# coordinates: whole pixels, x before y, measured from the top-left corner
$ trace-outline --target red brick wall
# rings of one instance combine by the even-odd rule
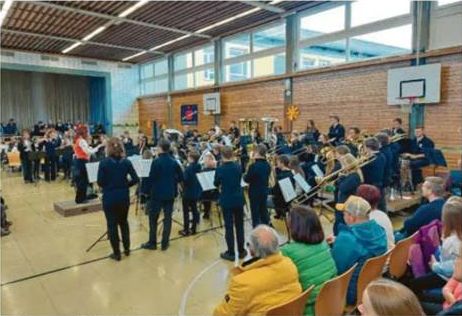
[[[308,119],[314,119],[321,132],[326,132],[330,123],[328,117],[331,113],[340,116],[342,122],[346,127],[355,126],[372,133],[391,127],[392,119],[396,117],[402,117],[406,129],[408,125],[408,114],[401,112],[399,106],[387,106],[387,71],[391,68],[410,66],[408,60],[398,62],[386,62],[368,66],[362,65],[356,68],[342,69],[334,68],[330,71],[311,73],[293,78],[293,103],[299,106],[301,114],[299,118],[293,125],[294,130],[302,131],[305,127]],[[462,124],[462,60],[460,55],[453,54],[442,57],[427,58],[429,63],[441,62],[443,67],[442,74],[442,96],[440,104],[425,106],[425,122],[427,133],[435,142],[438,148],[442,148],[451,168],[455,167],[462,149],[462,136],[460,131]],[[220,87],[222,105],[221,126],[227,129],[230,121],[242,118],[261,118],[266,116],[278,118],[283,126],[284,112],[284,79]],[[199,131],[205,131],[214,124],[213,116],[202,115],[203,103],[203,94],[211,91],[198,91],[172,95],[172,125],[180,130],[180,104],[199,104]],[[146,130],[146,122],[155,118],[163,122],[168,122],[168,116],[166,96],[144,99],[140,100],[140,126]]]
[[[139,99],[139,120],[140,130],[144,133],[150,138],[152,135],[152,121],[156,120],[159,126],[163,124],[168,125],[168,110],[166,96],[158,96],[160,97],[145,98]]]

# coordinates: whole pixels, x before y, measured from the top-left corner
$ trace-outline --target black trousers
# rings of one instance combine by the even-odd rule
[[[85,202],[87,198],[88,178],[86,169],[85,165],[87,162],[87,160],[81,159],[76,159],[74,160],[75,166],[75,180],[76,194],[75,201],[77,204]]]
[[[447,281],[434,272],[431,272],[423,276],[410,280],[408,286],[419,298],[424,297],[424,291],[427,290],[442,288],[446,283]]]
[[[172,217],[174,200],[166,200],[162,201],[158,200],[151,200],[151,207],[149,213],[149,224],[150,226],[149,239],[148,243],[151,245],[157,245],[157,224],[160,213],[163,209],[164,217],[163,222],[163,226],[162,239],[161,244],[163,247],[168,246],[170,237],[172,222]]]
[[[267,206],[267,202],[268,196],[264,194],[254,194],[250,195],[249,194],[251,212],[252,224],[254,228],[260,224],[270,225],[270,219]]]
[[[118,229],[120,229],[124,250],[130,250],[130,239],[128,219],[129,202],[123,202],[121,203],[112,203],[109,205],[105,205],[103,202],[103,207],[107,223],[107,228],[108,236],[111,246],[113,250],[114,254],[120,254],[120,241]]]
[[[21,161],[23,176],[24,181],[32,181],[32,161],[27,157]]]
[[[56,179],[57,169],[57,165],[58,161],[56,156],[54,155],[50,155],[52,156],[47,156],[45,159],[44,169],[45,175],[45,180],[48,181],[53,181]]]
[[[184,197],[182,201],[183,211],[183,216],[184,230],[189,231],[196,232],[196,227],[200,220],[200,217],[199,212],[197,206],[197,200],[185,199]],[[190,213],[192,213],[192,220],[191,222]]]
[[[244,220],[243,222],[244,212],[242,205],[241,207],[231,208],[223,208],[223,213],[225,229],[225,238],[228,249],[228,253],[235,254],[234,247],[234,228],[235,230],[238,252],[242,252],[245,250],[244,245]]]

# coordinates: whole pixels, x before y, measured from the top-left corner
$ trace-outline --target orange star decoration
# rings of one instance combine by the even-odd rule
[[[300,113],[298,106],[292,105],[290,107],[289,105],[287,112],[287,116],[290,121],[294,121],[295,120],[299,117]]]

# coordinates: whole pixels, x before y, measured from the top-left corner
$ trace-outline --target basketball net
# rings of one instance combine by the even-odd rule
[[[408,113],[408,114],[412,113],[412,108],[415,102],[416,98],[417,97],[407,97],[399,99],[403,102],[400,104],[400,109],[402,113]]]

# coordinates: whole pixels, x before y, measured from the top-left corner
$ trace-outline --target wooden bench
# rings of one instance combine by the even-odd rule
[[[54,210],[60,214],[65,217],[78,215],[90,213],[95,212],[102,210],[102,203],[100,199],[94,199],[87,202],[88,203],[76,204],[74,200],[68,201],[54,202]]]

